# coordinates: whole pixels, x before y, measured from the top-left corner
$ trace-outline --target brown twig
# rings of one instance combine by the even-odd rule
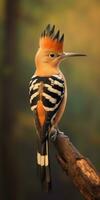
[[[51,142],[52,140],[58,152],[57,159],[62,168],[66,173],[72,180],[75,185],[79,190],[86,200],[100,200],[100,177],[98,173],[93,165],[89,160],[90,159],[86,158],[79,153],[79,152],[70,141],[69,138],[60,132],[58,130],[58,135],[56,131],[56,136],[54,140],[54,131],[51,135]]]

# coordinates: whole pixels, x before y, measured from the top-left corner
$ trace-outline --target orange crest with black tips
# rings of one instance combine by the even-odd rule
[[[60,37],[60,33],[59,29],[55,34],[55,26],[54,24],[52,28],[49,23],[48,25],[41,35],[40,42],[40,48],[46,49],[50,49],[52,51],[59,52],[63,52],[63,45],[64,39],[64,35],[63,33]]]

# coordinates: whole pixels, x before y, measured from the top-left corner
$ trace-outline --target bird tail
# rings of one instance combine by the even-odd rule
[[[51,176],[50,165],[49,150],[49,141],[46,137],[45,141],[43,141],[40,145],[39,151],[37,151],[37,164],[39,167],[41,181],[43,189],[43,190],[48,191],[51,189]]]

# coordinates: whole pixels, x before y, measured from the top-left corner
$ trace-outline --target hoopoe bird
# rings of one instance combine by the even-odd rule
[[[65,78],[61,71],[59,67],[60,63],[66,58],[70,56],[84,56],[84,54],[68,52],[66,54],[63,50],[64,34],[60,35],[60,31],[55,32],[55,27],[54,25],[52,26],[49,24],[42,33],[40,39],[39,44],[39,48],[35,56],[35,60],[36,68],[35,72],[30,81],[29,87],[30,103],[32,112],[33,110],[34,116],[34,121],[36,130],[38,137],[37,163],[37,164],[40,168],[41,172],[41,181],[44,187],[48,190],[51,188],[51,178],[50,167],[49,146],[49,142],[50,134],[53,129],[57,129],[59,122],[60,121],[65,109],[67,98],[67,87]]]

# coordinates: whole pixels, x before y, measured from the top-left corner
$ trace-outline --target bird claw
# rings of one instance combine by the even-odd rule
[[[51,142],[55,142],[56,139],[58,134],[57,131],[57,129],[53,128],[50,134],[50,138]]]
[[[51,130],[50,137],[51,142],[55,142],[58,135],[65,137],[66,137],[64,133],[64,132],[61,131],[57,128],[58,129],[54,128]]]

